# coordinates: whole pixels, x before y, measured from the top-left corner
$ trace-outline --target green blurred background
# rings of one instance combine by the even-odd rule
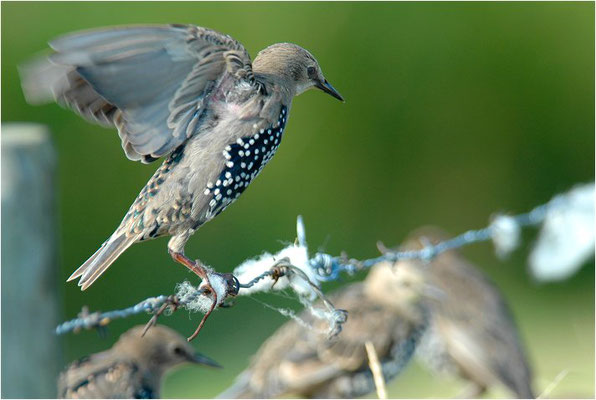
[[[296,98],[285,138],[275,158],[236,204],[199,231],[187,245],[187,255],[200,258],[221,271],[229,271],[247,257],[276,250],[295,237],[295,217],[304,215],[310,247],[338,255],[343,249],[356,258],[376,256],[376,240],[396,245],[412,230],[424,224],[436,224],[453,233],[485,225],[493,212],[523,212],[578,183],[594,180],[594,3],[579,3],[174,3],[96,3],[2,2],[2,121],[37,121],[50,126],[59,157],[58,182],[60,259],[59,288],[64,300],[63,318],[73,318],[85,303],[94,311],[125,307],[151,295],[172,293],[176,283],[192,277],[180,266],[174,264],[166,252],[166,238],[131,247],[86,293],[63,281],[109,236],[155,167],[127,161],[115,131],[94,126],[55,105],[32,107],[24,103],[15,66],[46,47],[46,42],[61,33],[107,25],[143,23],[190,23],[212,28],[236,37],[252,55],[274,42],[287,41],[302,45],[317,57],[328,79],[347,98],[344,105],[314,90]],[[474,245],[462,251],[503,289],[517,318],[535,373],[535,392],[539,393],[564,369],[569,373],[550,395],[555,396],[594,396],[594,269],[593,260],[568,282],[535,285],[526,273],[526,257],[536,232],[525,234],[523,246],[508,260],[499,262],[489,244]],[[221,371],[184,367],[168,377],[164,390],[165,397],[210,397],[223,390],[244,367],[259,345],[286,319],[258,302],[298,307],[281,296],[261,295],[257,299],[239,298],[234,307],[214,314],[194,345],[226,367]],[[389,386],[391,397],[452,396],[462,387],[455,381],[434,378],[414,364]],[[107,348],[128,326],[148,320],[145,315],[111,323],[107,340],[92,332],[63,336],[66,361]],[[161,321],[187,335],[193,331],[201,316],[181,311]],[[343,283],[326,285],[328,291]],[[507,395],[497,390],[490,395]]]

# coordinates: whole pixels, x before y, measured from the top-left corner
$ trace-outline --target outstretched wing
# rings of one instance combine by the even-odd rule
[[[190,25],[117,27],[73,33],[49,42],[55,53],[29,63],[20,69],[25,94],[29,102],[38,103],[53,99],[62,105],[70,108],[92,122],[117,127],[122,141],[122,145],[129,159],[149,162],[169,153],[197,131],[212,92],[225,78],[242,79],[253,82],[250,57],[242,45],[230,37],[208,29]]]

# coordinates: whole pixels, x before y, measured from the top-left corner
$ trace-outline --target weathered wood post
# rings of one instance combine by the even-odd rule
[[[48,131],[44,126],[30,123],[2,123],[1,139],[1,323],[2,377],[1,394],[3,398],[56,397],[56,378],[63,361],[59,338],[53,333],[60,314],[57,280],[57,243],[55,185],[56,159]]]

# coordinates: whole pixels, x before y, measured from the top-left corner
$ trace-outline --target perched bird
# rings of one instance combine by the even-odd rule
[[[426,326],[426,318],[417,306],[421,293],[402,289],[399,297],[393,294],[395,285],[403,285],[410,277],[396,277],[389,263],[375,265],[364,282],[354,283],[332,294],[329,298],[335,307],[348,311],[348,319],[339,335],[329,340],[325,332],[327,322],[315,318],[306,310],[300,316],[311,328],[292,320],[284,324],[261,346],[247,369],[239,375],[233,385],[217,397],[221,398],[273,398],[290,395],[312,398],[355,398],[375,391],[375,385],[365,346],[368,341],[374,346],[386,382],[396,377],[408,363]],[[409,283],[410,288],[419,286]]]
[[[165,372],[178,365],[189,362],[216,367],[220,367],[216,362],[199,353],[180,335],[171,329],[164,326],[156,325],[146,332],[145,336],[141,336],[144,326],[136,326],[125,332],[109,350],[91,355],[69,365],[65,371],[60,374],[58,381],[58,397],[63,398],[159,398],[162,378]]]
[[[290,43],[277,43],[261,51],[253,62],[242,45],[232,38],[212,30],[191,25],[113,27],[70,34],[49,42],[55,53],[31,62],[20,69],[24,92],[29,102],[37,103],[52,99],[76,112],[88,120],[105,126],[117,128],[127,158],[147,164],[165,156],[164,161],[142,190],[115,231],[96,252],[72,274],[68,280],[79,278],[79,285],[85,291],[131,244],[163,236],[171,236],[167,249],[172,257],[203,278],[205,273],[201,266],[184,255],[185,243],[198,228],[216,216],[240,196],[276,152],[289,116],[293,97],[315,87],[342,101],[342,97],[325,78],[317,61],[307,50]]]
[[[441,292],[441,296],[433,298],[426,297],[423,301],[429,312],[430,320],[429,326],[417,350],[417,358],[433,371],[461,377],[470,384],[462,396],[470,398],[480,397],[489,387],[502,386],[519,398],[533,398],[531,371],[512,314],[502,293],[481,271],[466,260],[455,251],[451,250],[440,255],[427,265],[417,261],[403,261],[396,264],[395,269],[418,275],[422,278],[410,282],[423,282]],[[414,232],[404,246],[405,250],[420,249],[426,244],[444,240],[448,237],[437,228],[427,227]]]

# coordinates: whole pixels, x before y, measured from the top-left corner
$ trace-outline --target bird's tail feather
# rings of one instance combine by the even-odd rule
[[[217,399],[242,399],[259,398],[263,397],[256,394],[252,391],[250,383],[251,377],[250,371],[244,371],[239,375],[231,386],[223,392],[216,396]]]
[[[21,81],[23,92],[28,103],[36,105],[47,103],[53,100],[60,94],[64,92],[69,87],[68,72],[72,67],[51,63],[48,59],[47,54],[43,54],[19,66],[18,69]]]
[[[78,284],[83,291],[88,288],[114,261],[129,247],[139,238],[136,236],[127,236],[124,234],[118,234],[111,237],[83,264],[66,280],[70,281],[80,277]]]

